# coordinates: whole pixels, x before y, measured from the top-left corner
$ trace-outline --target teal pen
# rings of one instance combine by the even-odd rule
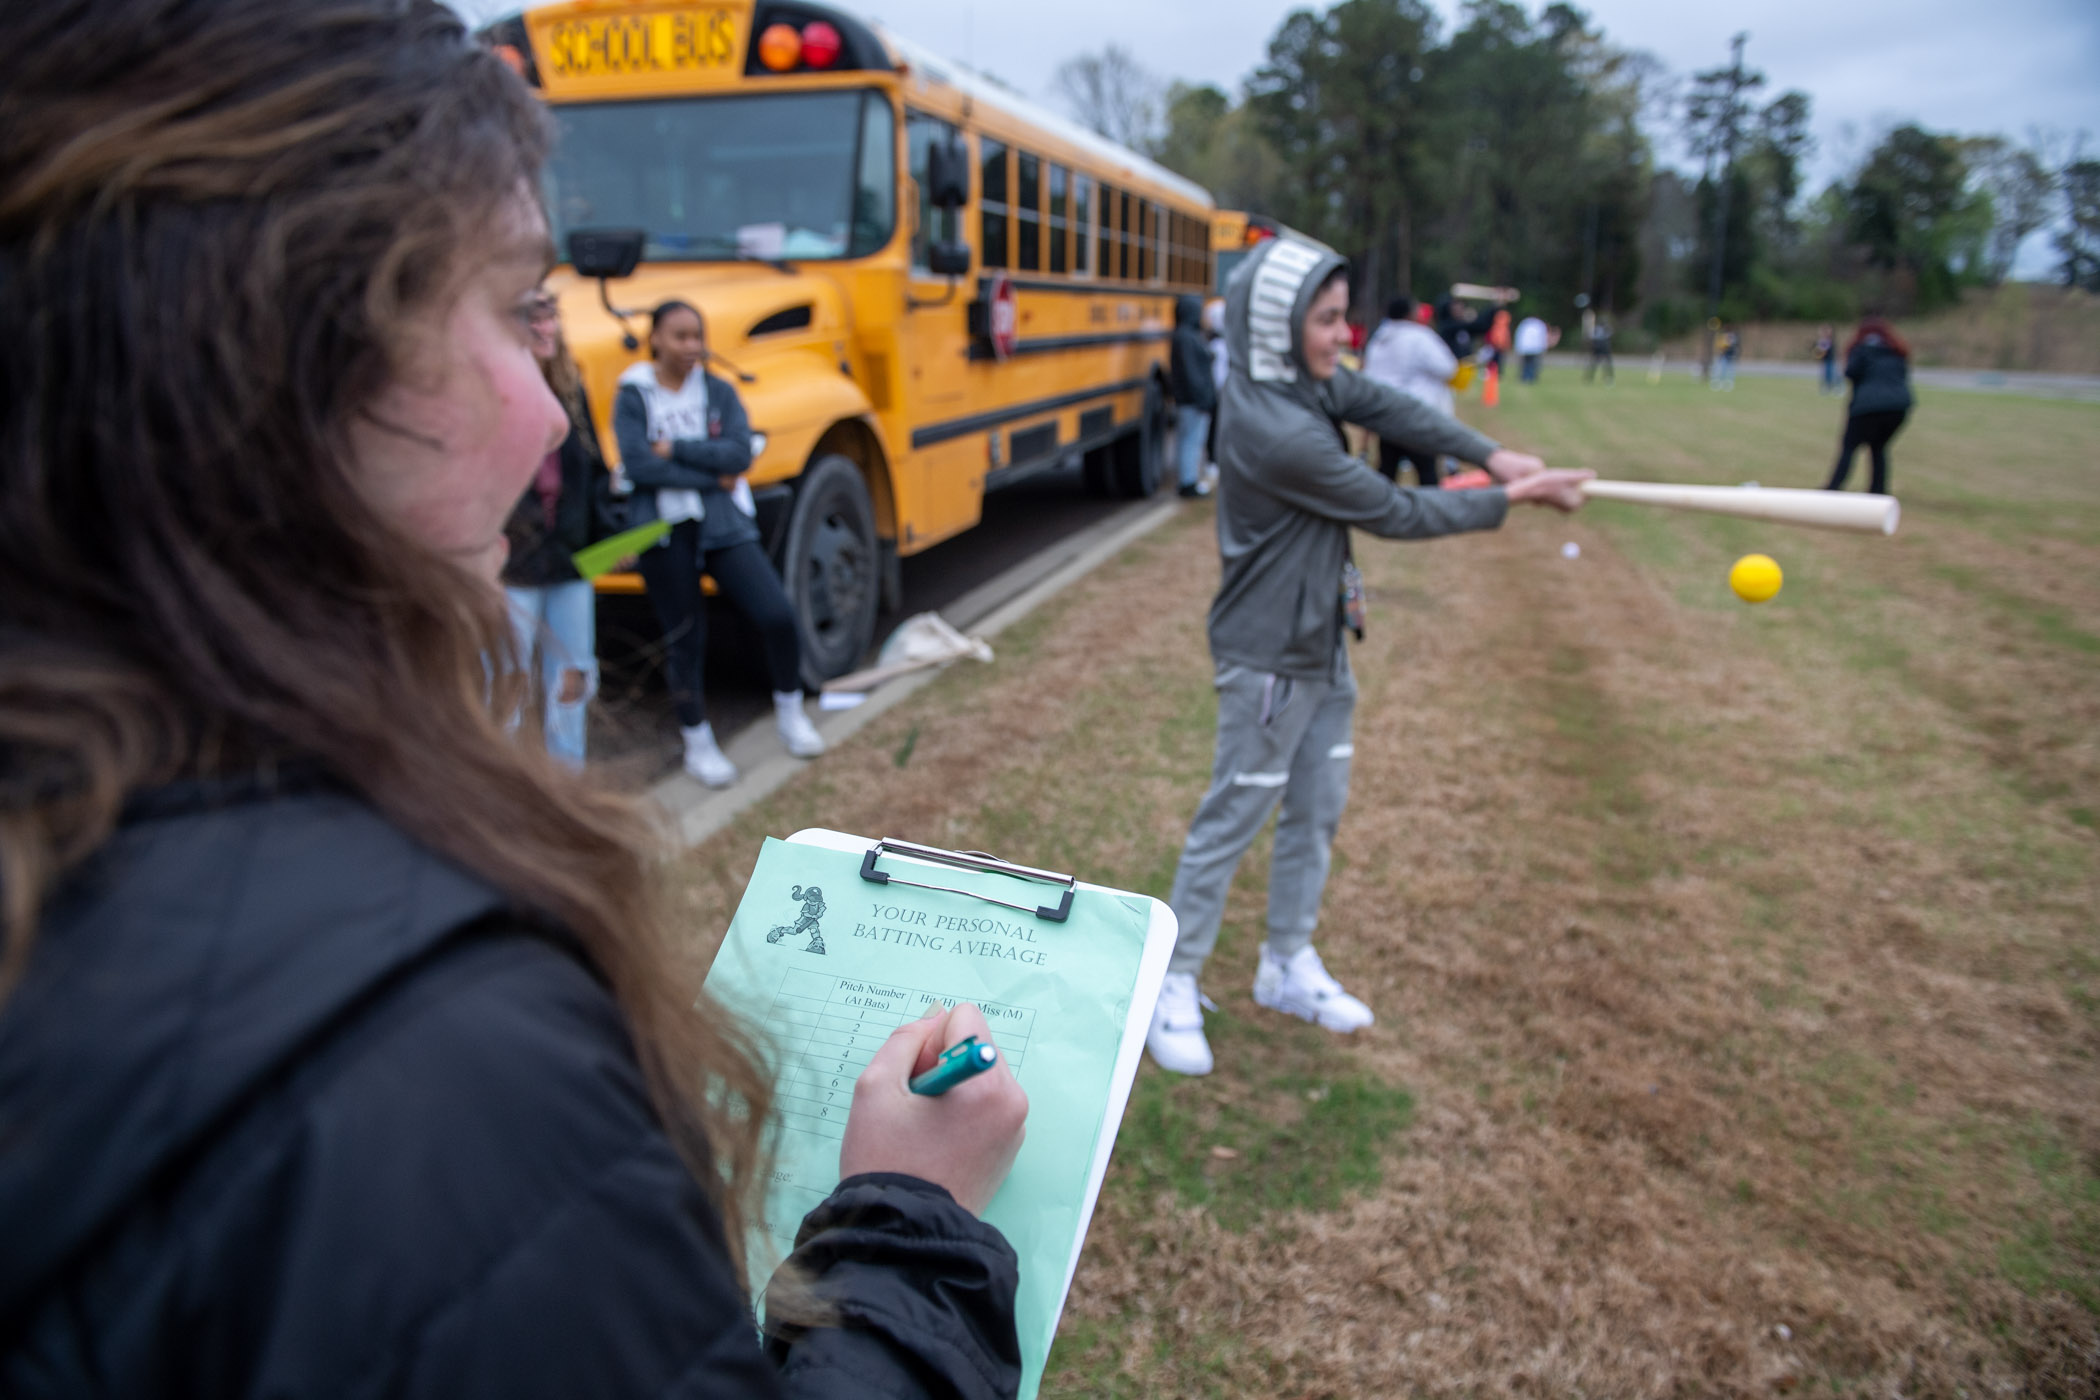
[[[916,1094],[935,1096],[940,1095],[989,1068],[998,1061],[998,1053],[994,1045],[980,1042],[973,1034],[944,1051],[933,1067],[909,1080],[909,1089]]]

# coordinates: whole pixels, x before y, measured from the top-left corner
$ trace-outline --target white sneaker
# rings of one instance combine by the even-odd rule
[[[774,692],[773,699],[775,704],[777,728],[788,752],[797,758],[812,758],[825,753],[826,744],[803,709],[804,694],[800,690],[791,692]]]
[[[1300,1017],[1335,1032],[1349,1033],[1373,1024],[1373,1012],[1362,1001],[1348,994],[1326,970],[1315,949],[1308,944],[1286,962],[1277,959],[1263,946],[1252,996],[1258,1005]]]
[[[718,747],[710,725],[704,722],[698,726],[681,729],[685,748],[684,770],[710,788],[725,788],[736,782],[739,772]]]
[[[1168,972],[1164,980],[1147,1035],[1147,1046],[1155,1061],[1164,1069],[1186,1075],[1208,1075],[1214,1067],[1213,1056],[1203,1031],[1203,1008],[1210,1003],[1200,995],[1194,974]]]

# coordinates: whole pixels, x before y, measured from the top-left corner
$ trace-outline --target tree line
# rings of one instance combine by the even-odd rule
[[[1221,205],[1269,215],[1321,239],[1352,259],[1358,313],[1371,318],[1391,295],[1441,289],[1458,280],[1516,285],[1548,319],[1570,316],[1578,298],[1663,337],[1698,326],[1715,303],[1722,319],[1848,319],[1869,306],[1904,315],[1953,304],[1965,288],[2003,282],[2024,239],[2053,222],[2056,271],[2064,282],[2100,292],[2100,165],[2079,144],[1938,133],[1910,123],[1889,131],[1855,169],[1816,192],[1806,189],[1813,98],[1795,89],[1767,95],[1764,75],[1737,62],[1677,80],[1650,56],[1615,45],[1573,4],[1551,3],[1535,16],[1513,0],[1466,0],[1450,33],[1424,0],[1347,0],[1287,15],[1239,92],[1157,78],[1119,45],[1071,59],[1055,75],[1058,94],[1081,121],[1209,188]],[[1655,134],[1679,136],[1697,168],[1683,173],[1659,160]]]

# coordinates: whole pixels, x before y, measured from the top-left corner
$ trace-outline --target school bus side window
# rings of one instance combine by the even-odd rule
[[[989,268],[1004,268],[1008,266],[1007,148],[1002,142],[980,137],[981,199],[981,264]]]
[[[1055,275],[1067,272],[1068,190],[1068,172],[1065,166],[1049,165],[1048,196],[1049,202],[1047,231],[1049,242],[1048,270]]]
[[[958,140],[957,128],[942,120],[921,112],[907,111],[908,170],[917,187],[918,216],[912,235],[911,260],[914,271],[930,272],[929,247],[934,243],[953,243],[961,240],[961,212],[956,209],[941,209],[932,205],[928,185],[930,151],[937,145]]]
[[[1119,194],[1113,187],[1104,185],[1100,189],[1101,203],[1098,270],[1101,277],[1112,280],[1118,277],[1118,249],[1121,241],[1116,229]]]
[[[1016,152],[1016,193],[1014,212],[1016,232],[1016,268],[1023,271],[1040,271],[1041,176],[1039,156],[1025,152]]]
[[[1093,183],[1090,178],[1082,174],[1075,174],[1073,181],[1073,195],[1072,218],[1074,233],[1074,257],[1073,270],[1076,274],[1087,275],[1092,265],[1092,203]]]

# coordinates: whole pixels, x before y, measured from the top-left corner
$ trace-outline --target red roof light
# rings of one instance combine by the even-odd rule
[[[838,59],[843,47],[841,36],[834,26],[824,21],[813,21],[801,29],[801,57],[807,66],[814,69],[827,69]]]

